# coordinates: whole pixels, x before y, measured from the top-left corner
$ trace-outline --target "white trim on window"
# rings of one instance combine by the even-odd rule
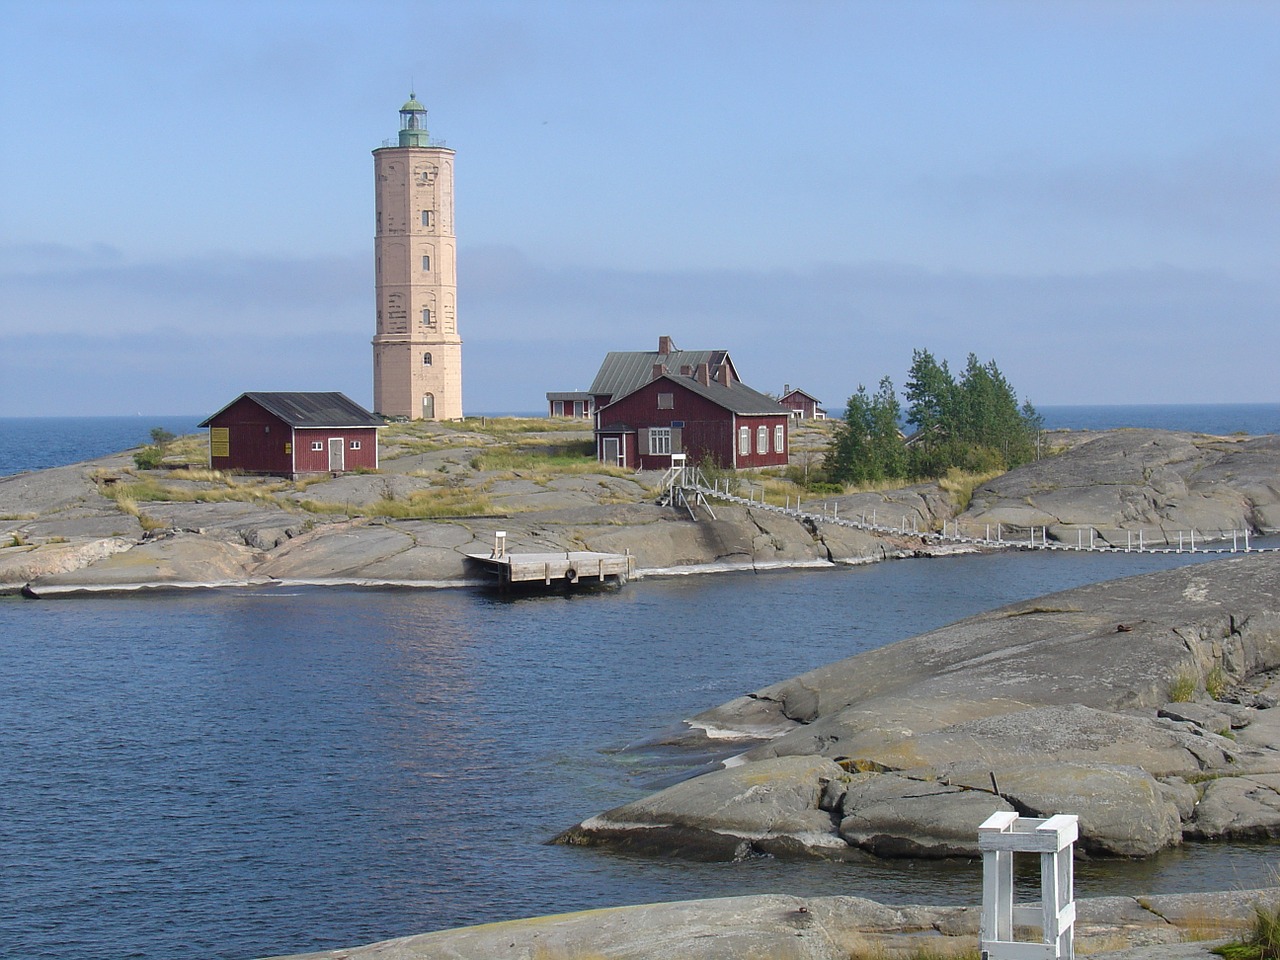
[[[325,450],[325,445],[323,441],[318,440],[316,441],[312,441],[311,446],[311,450],[317,452],[321,452]]]
[[[648,429],[648,454],[653,455],[659,455],[666,456],[671,454],[671,428],[655,428]]]
[[[750,428],[742,425],[739,429],[738,451],[740,456],[746,456],[750,454]]]
[[[349,449],[354,450],[359,450],[362,448],[362,444],[361,440],[356,439],[352,439],[349,443]]]
[[[757,430],[756,453],[762,455],[768,453],[769,447],[768,427],[764,426],[759,426]]]
[[[785,426],[781,424],[776,424],[774,430],[774,449],[775,453],[783,453],[785,450]]]

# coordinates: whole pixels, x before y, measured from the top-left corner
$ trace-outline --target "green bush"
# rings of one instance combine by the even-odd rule
[[[133,458],[136,465],[139,469],[150,470],[158,469],[163,464],[164,452],[159,446],[147,445],[134,454]]]

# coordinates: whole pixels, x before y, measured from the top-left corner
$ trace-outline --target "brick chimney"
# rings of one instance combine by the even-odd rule
[[[654,363],[652,366],[652,371],[651,380],[656,379],[666,374],[667,371],[665,365],[661,363]]]
[[[730,386],[730,374],[728,362],[723,362],[717,367],[715,380],[726,387]]]
[[[703,362],[698,364],[695,371],[694,376],[697,381],[703,385],[709,385],[710,379],[709,367],[707,363]]]
[[[659,336],[658,355],[667,355],[676,351],[671,336]]]

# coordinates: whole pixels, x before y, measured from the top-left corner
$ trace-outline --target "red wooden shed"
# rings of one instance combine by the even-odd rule
[[[335,473],[378,468],[377,430],[385,422],[339,392],[246,392],[198,425],[209,428],[211,469],[296,477],[305,473]]]

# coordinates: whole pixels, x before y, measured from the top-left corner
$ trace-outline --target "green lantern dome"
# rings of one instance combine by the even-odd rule
[[[429,146],[429,136],[426,123],[427,111],[426,107],[416,99],[416,95],[412,91],[410,97],[400,109],[401,122],[399,134],[399,146],[403,147],[412,146]]]

